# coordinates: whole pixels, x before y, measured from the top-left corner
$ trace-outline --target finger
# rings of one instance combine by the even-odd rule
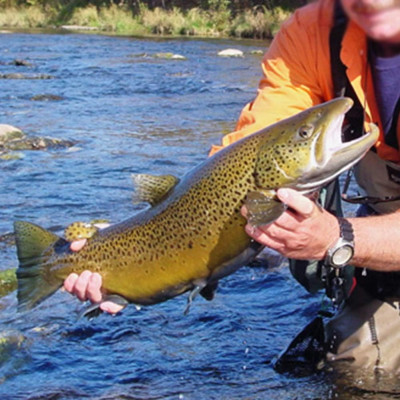
[[[110,224],[108,223],[95,223],[94,226],[99,229],[104,229],[110,226]]]
[[[70,247],[71,250],[75,252],[76,252],[82,249],[85,245],[87,241],[87,239],[81,239],[79,240],[78,240],[71,242]]]
[[[289,209],[282,213],[280,217],[274,221],[274,225],[279,227],[287,231],[293,231],[297,229],[300,223],[304,222],[304,217],[296,212],[291,211],[291,209]]]
[[[272,249],[279,251],[283,251],[284,247],[284,243],[277,238],[276,239],[272,237],[266,232],[259,228],[257,228],[249,224],[245,225],[245,229],[248,235],[261,244]]]
[[[86,295],[87,299],[94,303],[99,303],[102,299],[102,294],[101,289],[102,283],[102,279],[101,275],[97,273],[94,273],[90,275],[87,286],[86,291]]]
[[[100,309],[105,312],[112,314],[115,314],[121,311],[124,307],[124,306],[114,303],[110,301],[106,301],[100,304]]]
[[[72,273],[65,279],[64,283],[63,288],[67,291],[71,293],[72,292],[76,282],[78,278],[78,276],[76,273]]]
[[[89,271],[83,271],[79,276],[75,283],[74,287],[73,292],[78,298],[78,299],[82,301],[86,301],[87,299],[87,289],[90,277],[93,274]]]
[[[313,214],[315,207],[315,203],[307,197],[296,191],[292,189],[286,188],[282,188],[277,191],[278,198],[290,208],[305,218],[309,218]]]

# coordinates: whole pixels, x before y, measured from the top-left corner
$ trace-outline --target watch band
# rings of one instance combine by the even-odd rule
[[[340,236],[344,239],[354,244],[354,233],[352,224],[346,219],[344,218],[338,218],[339,225],[340,231]]]

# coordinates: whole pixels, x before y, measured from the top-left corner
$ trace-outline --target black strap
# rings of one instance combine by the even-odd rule
[[[397,127],[400,122],[400,97],[396,105],[393,115],[392,123],[390,128],[386,136],[386,140],[385,140],[387,144],[397,149],[399,149],[398,137],[397,134]]]
[[[341,62],[340,55],[342,45],[341,45],[343,37],[347,27],[348,20],[342,8],[340,1],[335,1],[334,18],[334,22],[330,34],[330,39],[329,37],[330,45],[331,71],[333,81],[335,96],[337,97],[341,97],[345,95],[346,88],[348,85],[348,80],[346,74],[346,66]]]
[[[340,0],[336,0],[334,12],[334,22],[330,34],[329,42],[330,46],[330,51],[331,71],[334,88],[335,97],[340,97],[344,96],[349,97],[353,100],[354,104],[351,110],[346,115],[347,124],[343,130],[343,141],[350,141],[363,135],[364,131],[364,110],[356,94],[347,77],[346,72],[347,68],[340,59],[340,55],[342,44],[342,40],[348,24],[348,19],[341,5]]]

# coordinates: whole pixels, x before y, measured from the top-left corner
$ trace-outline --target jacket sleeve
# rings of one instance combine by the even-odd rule
[[[234,142],[271,124],[295,114],[301,111],[324,101],[326,96],[320,84],[321,64],[316,58],[320,55],[319,45],[321,42],[315,30],[317,25],[305,20],[306,16],[296,12],[281,28],[264,57],[262,63],[263,76],[259,83],[258,92],[256,98],[245,106],[241,113],[234,132],[225,135],[222,139],[222,145],[212,147],[210,155]]]

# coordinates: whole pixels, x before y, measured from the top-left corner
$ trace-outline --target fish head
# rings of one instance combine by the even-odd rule
[[[308,192],[319,188],[359,161],[376,141],[379,133],[378,128],[372,124],[368,133],[354,140],[343,142],[342,137],[342,127],[345,114],[353,105],[353,101],[349,98],[337,98],[306,110],[294,116],[273,125],[265,130],[265,137],[261,141],[254,172],[257,186],[264,189],[273,189],[281,187],[290,187],[303,192]]]

